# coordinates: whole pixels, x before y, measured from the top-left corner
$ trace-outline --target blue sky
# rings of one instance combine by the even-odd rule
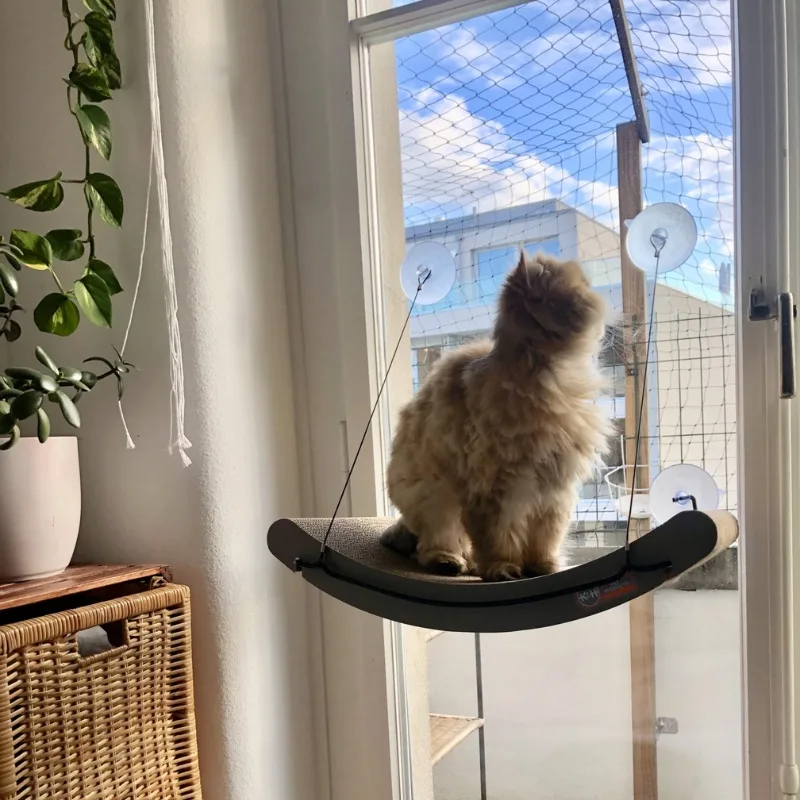
[[[404,170],[404,194],[407,225],[555,197],[613,227],[618,227],[614,125],[634,117],[608,0],[559,0],[535,2],[404,39],[396,43]],[[626,4],[650,116],[653,140],[643,148],[646,204],[668,200],[685,205],[697,220],[700,237],[691,261],[667,280],[696,295],[720,303],[715,267],[733,256],[732,123],[729,4],[715,0],[629,0]]]

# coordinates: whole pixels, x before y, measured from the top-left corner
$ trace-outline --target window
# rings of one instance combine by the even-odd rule
[[[533,240],[500,246],[482,249],[475,251],[475,270],[478,281],[478,298],[480,303],[488,304],[494,301],[506,275],[518,262],[520,249],[523,248],[527,254],[532,256],[539,252],[543,252],[557,256],[561,253],[557,236],[547,239]]]
[[[477,251],[475,261],[477,274],[479,279],[489,279],[505,275],[514,265],[518,257],[519,247],[505,246]]]
[[[479,279],[503,276],[517,263],[520,249],[522,246],[526,253],[532,256],[539,252],[543,252],[557,257],[560,253],[558,237],[551,238],[510,245],[483,249],[476,251],[475,262],[477,275]]]
[[[559,256],[561,252],[559,242],[557,238],[550,238],[537,241],[526,242],[524,246],[525,251],[528,255],[535,256],[539,251],[554,256]]]
[[[564,15],[564,24],[583,27],[561,38],[553,4],[531,4],[488,17],[420,31],[416,17],[405,40],[387,44],[390,80],[399,54],[401,129],[407,206],[399,213],[387,200],[383,227],[402,243],[402,211],[408,224],[466,213],[478,203],[492,211],[520,198],[516,175],[538,192],[543,184],[530,181],[533,147],[546,188],[577,209],[618,229],[613,126],[633,115],[607,4],[592,4],[592,13]],[[657,660],[658,713],[676,717],[684,735],[655,737],[652,724],[638,728],[635,754],[657,753],[659,794],[665,796],[742,798],[740,772],[735,756],[739,739],[738,630],[747,633],[746,709],[750,709],[746,771],[750,798],[765,798],[775,791],[777,731],[783,715],[778,686],[770,693],[770,669],[782,666],[776,596],[758,589],[773,583],[783,530],[776,511],[782,499],[774,446],[779,428],[774,392],[760,380],[746,380],[740,391],[743,434],[733,429],[734,419],[714,397],[717,385],[734,384],[737,368],[726,359],[717,374],[708,369],[720,343],[705,339],[698,356],[657,343],[658,386],[663,398],[649,418],[659,421],[663,452],[690,459],[686,440],[672,431],[702,423],[703,411],[721,411],[704,422],[717,426],[722,458],[734,459],[738,443],[748,455],[729,482],[748,496],[741,515],[753,531],[743,572],[752,588],[746,599],[747,626],[738,625],[735,592],[658,592],[654,638]],[[690,295],[718,304],[707,259],[734,242],[733,203],[742,203],[736,261],[744,285],[774,284],[775,263],[757,257],[775,249],[784,214],[758,214],[776,200],[775,126],[761,123],[776,116],[772,19],[752,0],[738,3],[738,69],[749,79],[740,87],[742,146],[736,166],[740,194],[733,184],[729,5],[694,1],[680,4],[628,4],[635,51],[654,126],[642,178],[647,203],[669,200],[689,204],[702,226],[696,260],[664,282],[673,311],[693,314]],[[633,797],[627,676],[631,663],[627,648],[604,629],[578,625],[486,640],[484,653],[509,685],[510,653],[531,641],[532,659],[522,660],[518,689],[548,685],[529,699],[516,691],[504,707],[487,705],[489,784],[492,797],[544,791],[557,798],[594,794],[629,800]],[[294,126],[293,167],[327,202],[297,203],[305,229],[320,229],[321,240],[341,239],[331,257],[346,290],[339,292],[341,318],[349,322],[363,290],[364,262],[356,252],[358,203],[347,193],[353,184],[350,98],[368,82],[342,83],[352,63],[352,40],[287,2],[284,12],[305,36],[285,49]],[[327,619],[331,676],[355,678],[342,689],[330,682],[334,711],[330,741],[360,734],[337,750],[337,782],[360,780],[357,791],[336,790],[343,796],[389,796],[361,778],[380,760],[362,749],[380,742],[382,731],[370,724],[379,705],[365,689],[363,665],[384,659],[384,639],[331,634],[333,614]],[[340,325],[351,438],[359,434],[371,397],[351,368],[367,362],[369,325]],[[462,697],[457,638],[441,638],[429,650],[432,710],[454,713],[448,697]],[[618,251],[605,242],[614,235],[581,220],[577,254],[618,294]],[[460,759],[473,737],[436,769],[440,797],[477,796],[477,747],[467,768]],[[773,373],[773,342],[758,325],[743,325],[740,375]],[[310,365],[328,364],[326,347],[333,339],[329,320],[311,314]],[[332,421],[341,419],[340,397],[328,390],[329,372],[309,368],[311,388]],[[585,68],[597,91],[572,91],[559,80],[571,65]],[[706,375],[701,402],[687,410],[679,401],[688,375]],[[391,281],[402,258],[380,254],[387,307],[398,294]],[[380,160],[393,137],[375,136],[380,179],[396,171],[397,153]],[[315,241],[300,236],[301,264],[314,290]],[[597,617],[597,627],[621,622],[611,633],[628,631],[625,609]],[[449,313],[430,320],[425,330],[449,330],[461,321]],[[361,504],[381,483],[370,474],[353,492]],[[391,352],[405,314],[386,322],[386,351]],[[587,741],[593,744],[577,776],[570,766]],[[327,488],[332,466],[323,458],[314,477]],[[324,454],[335,449],[323,437],[333,424],[319,427],[317,450]],[[360,65],[376,70],[382,57],[379,43]],[[392,92],[383,82],[369,99],[387,104]],[[350,641],[374,642],[369,663]],[[596,688],[586,662],[606,664]],[[429,772],[417,752],[412,778]],[[542,114],[543,105],[560,101],[563,113]],[[308,92],[315,71],[326,92]],[[319,52],[321,67],[302,55],[310,47]],[[573,55],[586,45],[594,48],[589,61]],[[589,532],[611,524],[592,515]],[[501,725],[512,726],[513,737],[497,738]],[[322,114],[321,131],[303,123]],[[397,108],[377,120],[397,123]],[[517,238],[495,236],[498,249]],[[376,621],[353,614],[354,626]],[[533,49],[515,45],[528,33]],[[581,133],[580,142],[561,136],[574,130]],[[510,91],[532,95],[515,103]],[[474,782],[457,795],[461,778]],[[536,115],[544,117],[544,144]],[[504,108],[490,116],[491,103]]]

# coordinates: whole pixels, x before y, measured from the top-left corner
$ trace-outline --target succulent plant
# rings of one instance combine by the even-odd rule
[[[73,14],[69,0],[61,0],[61,11],[67,25],[63,46],[72,55],[72,67],[64,80],[69,111],[75,121],[84,153],[84,173],[81,177],[67,178],[60,171],[54,176],[19,185],[0,194],[21,207],[40,214],[59,208],[71,186],[80,187],[86,205],[85,228],[55,229],[43,234],[15,228],[7,241],[0,235],[0,337],[15,343],[22,335],[19,275],[26,268],[50,272],[56,289],[40,299],[33,311],[33,322],[41,332],[64,337],[73,334],[84,316],[100,327],[111,328],[113,315],[112,298],[123,290],[110,264],[98,258],[94,215],[113,228],[121,227],[125,208],[122,193],[114,178],[91,167],[95,153],[109,161],[112,150],[111,121],[102,106],[121,85],[121,69],[114,45],[113,23],[116,19],[115,0],[84,0],[85,14]],[[45,442],[50,432],[50,420],[44,401],[55,403],[68,423],[77,429],[81,421],[75,403],[99,381],[115,376],[120,398],[123,390],[122,378],[133,367],[117,352],[113,360],[93,355],[84,363],[101,362],[108,368],[101,374],[69,367],[58,367],[41,348],[36,348],[36,357],[47,371],[25,367],[8,367],[0,377],[0,436],[9,436],[0,449],[7,450],[15,444],[20,435],[19,423],[36,415],[39,441]],[[70,262],[83,261],[82,273],[67,281],[56,262]]]
[[[77,405],[82,395],[91,391],[98,382],[112,376],[116,378],[118,385],[118,395],[121,400],[124,388],[123,377],[135,366],[123,360],[119,353],[113,362],[100,356],[86,359],[84,363],[100,361],[109,368],[98,376],[95,372],[67,366],[58,366],[42,347],[36,347],[35,356],[45,370],[22,367],[8,367],[0,376],[0,436],[10,437],[0,445],[0,450],[9,450],[21,436],[20,423],[36,415],[38,441],[44,443],[51,434],[51,421],[46,406],[46,400],[57,406],[67,423],[75,428],[80,428],[81,420]]]

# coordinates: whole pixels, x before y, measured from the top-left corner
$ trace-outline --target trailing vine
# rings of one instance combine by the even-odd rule
[[[111,120],[102,106],[122,84],[121,65],[115,49],[113,25],[116,19],[115,0],[82,0],[87,10],[82,16],[72,12],[69,0],[60,0],[66,31],[63,47],[72,54],[72,66],[65,80],[68,110],[75,121],[84,151],[84,174],[78,177],[64,177],[63,173],[21,185],[0,193],[13,203],[34,212],[44,213],[58,209],[71,187],[80,187],[86,206],[85,228],[53,229],[43,235],[26,229],[13,229],[7,241],[0,235],[0,240],[0,302],[0,336],[13,343],[23,335],[19,316],[24,310],[18,301],[20,288],[18,276],[25,268],[49,272],[56,289],[40,299],[33,311],[33,322],[41,332],[66,337],[75,332],[83,316],[99,327],[112,328],[114,296],[123,290],[111,266],[97,256],[96,219],[116,229],[122,226],[125,202],[119,186],[111,176],[92,167],[95,153],[108,162],[112,154]],[[45,441],[49,435],[49,419],[42,405],[46,399],[59,406],[66,421],[76,428],[81,424],[75,403],[99,381],[112,376],[116,378],[120,398],[123,390],[122,378],[132,367],[117,353],[113,360],[95,356],[84,361],[102,361],[108,368],[101,375],[68,367],[57,367],[41,347],[36,349],[36,358],[53,375],[25,367],[8,367],[0,378],[0,435],[10,436],[0,449],[9,449],[20,436],[19,422],[36,415],[39,440]],[[81,262],[84,268],[76,278],[66,278],[65,263]]]

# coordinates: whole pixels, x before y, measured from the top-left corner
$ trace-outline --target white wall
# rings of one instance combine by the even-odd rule
[[[264,535],[273,518],[299,512],[297,452],[272,117],[268,33],[265,5],[244,0],[156,0],[164,120],[187,381],[188,435],[194,442],[192,467],[184,471],[177,456],[166,455],[169,387],[163,290],[157,258],[157,217],[148,251],[143,289],[128,354],[141,369],[129,382],[124,405],[138,449],[126,452],[110,385],[81,402],[85,423],[81,435],[84,513],[79,553],[85,559],[170,562],[193,591],[197,712],[205,798],[212,800],[270,797],[304,800],[313,796],[314,761],[305,638],[305,597],[300,583],[267,555]],[[63,82],[70,60],[62,47],[64,24],[58,3],[5,0],[0,6],[4,43],[0,51],[2,125],[0,129],[0,185],[4,188],[63,170],[67,176],[80,173],[81,143],[67,112]],[[116,305],[116,337],[110,341],[84,321],[76,337],[62,342],[35,333],[28,314],[24,337],[13,348],[14,360],[31,364],[34,344],[45,341],[54,356],[76,361],[90,346],[101,352],[119,341],[134,283],[146,181],[148,127],[142,3],[120,2],[117,30],[126,86],[108,107],[116,137],[110,170],[124,190],[127,209],[123,232],[102,231],[100,252],[113,265],[127,291]],[[46,218],[0,203],[0,231],[19,225],[41,230],[84,222],[79,201]],[[30,308],[48,276],[25,274],[21,303]]]
[[[629,622],[627,606],[591,618],[546,630],[482,636],[486,730],[488,800],[633,800],[630,701]],[[658,747],[659,800],[742,799],[739,615],[739,593],[730,591],[684,592],[665,590],[656,594],[657,715],[678,718],[680,734],[660,736]],[[475,715],[475,684],[472,636],[446,633],[429,643],[431,712]],[[443,759],[434,769],[435,800],[472,800],[479,795],[478,740],[474,735]]]

